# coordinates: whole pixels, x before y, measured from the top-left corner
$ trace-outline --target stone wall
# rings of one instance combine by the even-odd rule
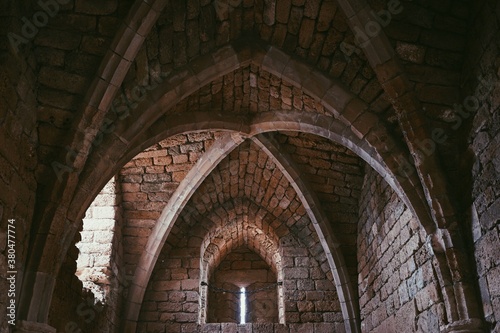
[[[261,257],[247,248],[241,247],[227,254],[226,256],[212,274],[209,283],[211,286],[228,290],[239,291],[241,287],[245,287],[248,294],[245,302],[247,310],[245,316],[245,322],[265,322],[278,323],[278,295],[276,283],[277,279],[276,275]],[[209,288],[208,295],[208,315],[207,322],[211,323],[224,322],[240,322],[240,294],[226,293]],[[270,287],[273,289],[270,289],[254,292],[260,289]]]
[[[70,333],[82,331],[83,332],[93,332],[99,327],[98,322],[104,308],[101,304],[97,304],[94,294],[88,290],[84,291],[83,284],[75,274],[77,268],[76,264],[79,250],[73,245],[68,253],[66,260],[62,266],[56,281],[56,285],[51,304],[51,308],[49,314],[49,325],[53,327],[59,332]],[[75,242],[80,240],[79,232],[75,238]]]
[[[498,254],[500,249],[500,113],[500,91],[498,67],[499,63],[500,13],[500,4],[495,1],[485,1],[480,4],[476,4],[473,33],[480,34],[481,38],[475,38],[471,40],[470,48],[472,52],[469,61],[469,73],[467,89],[463,96],[474,96],[479,102],[479,109],[467,117],[473,119],[470,137],[470,148],[475,156],[471,174],[472,178],[472,210],[468,233],[473,243],[478,280],[484,315],[489,328],[497,333],[500,319],[500,258]]]
[[[169,138],[158,143],[139,154],[122,168],[119,175],[119,180],[123,197],[123,208],[124,224],[123,235],[125,275],[131,278],[135,272],[135,268],[152,229],[163,209],[183,178],[193,166],[204,151],[213,143],[214,133],[193,133],[175,136]]]
[[[97,301],[104,305],[105,310],[101,316],[100,325],[101,332],[118,332],[120,327],[119,316],[123,299],[123,293],[126,283],[123,276],[122,253],[122,231],[123,219],[120,186],[113,177],[101,191],[90,206],[83,221],[82,239],[77,245],[80,251],[77,263],[77,269],[76,274],[83,283],[84,288],[92,292]]]
[[[360,298],[361,324],[363,332],[439,332],[439,325],[443,323],[444,307],[439,295],[440,291],[433,268],[433,259],[427,245],[425,232],[402,201],[382,178],[372,169],[367,167],[362,191],[360,207],[360,221],[358,231],[358,287]]]
[[[155,270],[150,281],[145,295],[139,320],[138,331],[157,332],[181,332],[181,327],[187,332],[193,331],[192,327],[196,323],[198,318],[199,298],[199,269],[200,265],[199,248],[193,247],[187,247],[170,250],[170,246],[166,246],[163,251],[157,263]]]
[[[27,1],[12,2],[8,1],[0,1],[0,69],[0,209],[0,290],[8,290],[7,279],[7,224],[9,219],[15,219],[16,242],[16,262],[17,278],[16,297],[19,305],[21,271],[26,258],[29,242],[29,237],[34,208],[37,185],[35,177],[35,171],[37,166],[36,149],[38,138],[36,123],[36,113],[35,80],[35,59],[30,49],[18,54],[13,53],[8,42],[7,34],[19,26],[21,11],[30,12],[32,5]],[[0,296],[0,332],[4,333],[8,331],[6,318],[7,292],[2,292]]]
[[[335,287],[333,283],[326,274],[322,271],[314,257],[311,254],[309,249],[291,235],[281,239],[280,241],[283,247],[284,274],[283,285],[285,301],[285,319],[286,323],[319,323],[323,322],[334,323],[335,329],[343,333],[344,327],[340,305]]]
[[[350,150],[327,139],[313,135],[295,132],[279,132],[273,134],[293,161],[300,172],[301,176],[306,180],[317,197],[326,216],[330,222],[332,228],[341,244],[340,248],[345,258],[346,266],[350,274],[353,285],[357,284],[357,240],[358,206],[360,198],[360,192],[363,179],[364,162]]]
[[[81,241],[76,245],[80,252],[77,263],[77,275],[87,289],[91,290],[102,303],[109,296],[111,280],[115,273],[112,269],[112,265],[116,267],[115,259],[112,255],[113,249],[113,239],[115,230],[120,228],[120,222],[121,218],[120,209],[117,205],[114,179],[112,179],[97,196],[88,209],[83,220],[83,229],[81,232]]]
[[[450,139],[437,147],[459,216],[471,207],[464,224],[465,248],[470,257],[488,328],[498,331],[500,314],[500,226],[500,149],[499,25],[500,9],[499,1],[416,1],[402,1],[403,12],[384,28],[407,74],[432,128],[445,127]],[[80,147],[78,136],[72,138],[77,119],[99,119],[92,108],[84,115],[81,103],[98,68],[108,68],[109,62],[98,66],[133,0],[68,1],[17,54],[8,43],[7,33],[21,31],[22,20],[40,9],[37,1],[0,1],[0,190],[0,274],[0,290],[7,289],[5,283],[7,240],[5,234],[8,219],[16,219],[17,268],[20,272],[28,266],[27,251],[31,245],[35,265],[50,223],[50,209],[43,208],[48,201],[58,202],[64,192],[70,201],[72,190],[58,183],[51,163],[58,160],[69,138]],[[350,275],[357,279],[362,321],[364,331],[436,331],[446,318],[424,232],[404,204],[370,168],[367,172],[361,193],[362,163],[346,151],[324,146],[319,138],[282,133],[275,136],[317,196],[340,241]],[[157,323],[168,320],[171,329],[200,330],[193,319],[198,305],[199,237],[186,230],[229,202],[239,208],[257,203],[268,215],[278,232],[282,254],[287,326],[255,324],[243,327],[256,331],[341,331],[338,304],[327,260],[305,210],[287,180],[263,152],[247,145],[225,160],[208,181],[175,226],[158,264],[143,305],[142,322],[150,330],[169,331]],[[135,87],[185,65],[192,70],[199,64],[190,61],[231,41],[252,34],[342,81],[388,124],[398,123],[391,104],[360,48],[347,56],[342,41],[354,42],[344,14],[333,0],[289,1],[201,1],[170,0],[140,50],[123,84],[119,79],[115,82],[129,99]],[[118,305],[127,282],[119,267],[124,267],[126,278],[131,278],[151,230],[172,194],[199,157],[218,136],[213,133],[192,133],[169,139],[140,154],[121,171],[120,182],[123,192],[124,228],[116,227],[114,234],[100,232],[106,227],[101,220],[90,229],[84,226],[82,244],[88,247],[79,257],[88,269],[102,268],[117,281],[101,281],[108,286],[111,306],[96,310],[93,295],[85,293],[75,275],[78,252],[72,245],[58,275],[49,321],[60,331],[88,330],[117,331]],[[281,79],[251,64],[209,83],[164,113],[169,114],[214,109],[241,115],[270,110],[298,110],[328,115],[317,100]],[[215,324],[202,330],[241,329],[231,324]],[[385,8],[385,1],[368,0],[375,11]],[[4,316],[5,293],[0,294],[0,316]],[[467,97],[478,97],[478,110],[468,111],[474,100]],[[458,99],[467,111],[450,109]],[[99,263],[98,251],[111,256]],[[402,135],[398,126],[392,126],[389,131]],[[121,124],[126,128],[136,120],[131,118]],[[7,332],[7,324],[2,320],[0,333]]]
[[[199,299],[200,295],[199,264],[200,260],[199,255],[200,249],[196,245],[196,237],[190,236],[185,241],[189,246],[173,247],[166,245],[156,266],[145,295],[139,320],[138,331],[159,332],[198,332],[208,328],[215,329],[216,325],[209,324],[198,326]],[[284,279],[283,283],[286,325],[280,327],[294,333],[293,328],[301,326],[300,324],[311,323],[303,327],[313,327],[317,325],[330,328],[330,332],[343,332],[344,328],[340,306],[333,283],[324,274],[319,267],[317,262],[304,245],[289,235],[282,239],[282,253],[284,265],[283,272]],[[244,259],[241,264],[251,264],[253,260],[246,263]],[[227,288],[227,283],[220,286]],[[208,307],[215,305],[209,303]],[[261,287],[259,284],[253,287]]]
[[[283,315],[273,322],[287,322],[287,329],[298,323],[326,323],[337,330],[344,331],[343,320],[331,272],[320,242],[301,202],[290,183],[268,156],[250,141],[246,141],[226,157],[200,186],[172,228],[157,263],[145,295],[139,320],[139,330],[166,332],[197,327],[200,301],[200,243],[213,227],[234,221],[238,216],[244,220],[244,225],[252,229],[253,222],[262,227],[260,220],[266,220],[282,241],[284,288]],[[220,133],[201,132],[174,136],[157,144],[138,155],[120,171],[120,181],[123,192],[125,225],[124,232],[125,263],[128,277],[134,273],[135,267],[153,227],[170,197],[187,173],[211,144],[220,137]],[[341,237],[342,249],[349,258],[348,266],[355,280],[356,262],[356,240],[357,205],[363,178],[363,165],[357,157],[346,149],[321,138],[293,133],[281,133],[274,136],[293,157],[300,171],[304,173],[327,211],[333,227]],[[225,256],[237,241],[227,227],[217,243],[221,257]],[[267,261],[274,254],[265,251],[251,236],[253,246],[252,250]],[[264,227],[266,236],[275,234]],[[240,321],[235,315],[230,321]],[[265,186],[265,180],[270,181],[270,186]],[[327,162],[331,157],[336,163]]]
[[[282,257],[279,261],[282,271],[274,274],[283,277],[284,319],[286,326],[279,326],[289,331],[303,324],[313,332],[315,326],[326,327],[330,331],[345,331],[339,302],[326,259],[313,227],[293,189],[274,163],[254,145],[248,142],[228,155],[201,185],[179,217],[166,241],[146,291],[139,319],[138,331],[175,332],[179,331],[194,332],[204,329],[198,326],[200,306],[200,285],[201,261],[218,268],[224,257],[240,245],[245,245],[270,265],[271,258]],[[256,173],[271,180],[280,190],[260,188],[260,178],[253,183]],[[201,246],[207,246],[206,251],[213,252],[213,259],[200,258]],[[259,243],[264,234],[271,240]],[[251,265],[252,261],[243,260],[242,265]],[[274,199],[273,195],[280,195],[281,199]],[[260,202],[267,206],[258,208]],[[274,241],[276,247],[270,253]]]
[[[123,278],[122,255],[122,219],[120,186],[113,177],[96,197],[87,211],[83,221],[81,231],[75,236],[75,244],[69,253],[58,278],[54,297],[52,301],[49,323],[59,331],[67,333],[78,332],[79,328],[84,332],[89,332],[97,330],[104,333],[120,332],[120,312],[127,283]]]

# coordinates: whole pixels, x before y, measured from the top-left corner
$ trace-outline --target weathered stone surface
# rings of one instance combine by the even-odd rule
[[[117,0],[105,0],[101,1],[95,0],[75,0],[75,11],[79,13],[87,14],[92,15],[109,15],[115,12],[117,8],[118,4]]]
[[[393,180],[394,165],[404,165],[390,158],[388,132],[405,151],[408,139],[420,145],[426,134],[442,128],[447,139],[432,150],[446,177],[426,168],[420,178],[430,180],[432,199],[440,198],[433,211],[458,207],[455,216],[463,216],[473,200],[472,237],[468,217],[458,222],[463,238],[453,239],[449,263],[459,263],[466,249],[477,264],[450,271],[460,281],[478,280],[482,302],[477,304],[470,295],[473,286],[466,286],[465,297],[451,295],[465,312],[481,306],[486,327],[497,327],[500,314],[497,249],[500,160],[499,156],[498,19],[498,5],[490,1],[473,5],[466,2],[403,2],[399,14],[394,2],[372,2],[365,8],[347,0],[338,9],[333,1],[300,0],[142,1],[137,12],[131,11],[132,1],[72,1],[57,7],[44,24],[43,12],[56,1],[39,2],[30,8],[16,2],[0,3],[2,37],[13,31],[25,37],[17,53],[7,38],[0,39],[0,144],[0,184],[0,205],[4,222],[14,216],[18,224],[18,267],[30,266],[58,277],[51,305],[43,304],[50,315],[31,309],[38,318],[48,318],[57,331],[120,331],[119,305],[133,275],[160,214],[190,170],[220,137],[204,129],[242,130],[253,119],[281,111],[283,123],[265,123],[263,130],[272,132],[297,169],[291,178],[283,175],[281,170],[260,148],[239,149],[226,158],[202,184],[174,224],[150,281],[187,281],[171,292],[147,291],[137,331],[158,332],[196,332],[199,279],[204,270],[199,251],[211,226],[245,218],[264,229],[257,235],[245,224],[246,238],[213,238],[213,267],[228,268],[223,260],[237,246],[244,243],[262,259],[234,259],[234,270],[250,269],[254,273],[281,264],[295,279],[285,281],[286,320],[291,326],[273,325],[274,332],[304,331],[309,332],[344,331],[331,270],[301,195],[294,190],[293,178],[303,180],[321,204],[321,209],[336,235],[360,304],[360,317],[364,330],[371,332],[437,331],[447,322],[445,290],[439,290],[436,278],[447,262],[435,265],[436,259],[426,244],[426,232],[402,202],[413,204],[412,209],[430,211],[425,200],[400,200],[379,177],[375,177],[351,152],[328,141],[333,138],[354,149],[361,148],[370,164],[383,155],[378,171]],[[368,143],[350,141],[348,127],[337,139],[327,131],[319,133],[328,139],[294,133],[275,133],[275,126],[290,125],[293,130],[311,130],[314,126],[285,115],[294,110],[337,131],[337,118],[350,97],[331,90],[324,96],[324,81],[310,74],[318,72],[361,99],[342,115]],[[165,77],[175,69],[193,69],[191,61],[204,55],[212,59],[209,83],[202,74],[169,95],[183,96],[151,111],[146,104],[165,94]],[[83,232],[72,239],[87,207],[119,163],[123,163],[145,145],[169,135],[190,132],[162,142],[125,165],[118,176],[122,193],[113,199],[105,188],[88,210]],[[133,63],[118,68],[109,88],[101,78],[98,85],[89,83],[110,65],[100,61],[118,43],[113,61],[125,51]],[[106,310],[97,311],[81,287],[110,292]],[[78,264],[96,270],[95,280],[82,283],[76,278],[78,250],[70,242],[82,244]],[[215,325],[214,331],[270,331],[271,325]],[[126,116],[106,111],[115,92],[118,103],[132,105]],[[222,46],[238,52],[223,65],[210,53]],[[271,46],[286,52],[286,63],[262,60]],[[113,118],[113,124],[94,146],[91,141],[103,118]],[[360,31],[352,31],[346,17],[367,33],[380,29],[368,45],[361,45]],[[89,322],[74,310],[84,301],[96,319]],[[374,113],[389,130],[372,130],[371,118],[358,112]],[[117,34],[120,26],[141,27],[139,36],[130,32],[125,37]],[[146,101],[140,105],[132,93],[138,86],[146,90]],[[36,240],[47,247],[33,258],[27,258]],[[279,254],[262,235],[272,235],[284,251]],[[6,252],[0,245],[0,271],[7,272]],[[27,21],[37,24],[35,31],[21,33]],[[424,121],[404,117],[406,113],[423,113]],[[57,161],[65,168],[62,179],[52,165]],[[248,35],[259,37],[271,45],[252,43]],[[114,218],[121,214],[126,227],[120,227]],[[86,107],[86,96],[92,96],[91,104],[101,108]],[[412,132],[404,123],[427,130]],[[7,304],[6,292],[0,296],[0,306]],[[198,115],[206,112],[211,117],[199,122]],[[319,98],[332,103],[326,111]],[[421,188],[417,178],[411,189]],[[461,291],[458,283],[448,289]],[[0,331],[8,329],[3,320]],[[4,279],[0,289],[7,290]],[[451,204],[442,201],[449,196]]]

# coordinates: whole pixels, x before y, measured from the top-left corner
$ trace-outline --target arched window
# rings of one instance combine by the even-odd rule
[[[200,250],[200,283],[199,316],[198,324],[227,322],[238,323],[242,322],[241,313],[242,309],[246,309],[245,318],[245,323],[285,323],[284,291],[281,282],[283,278],[282,257],[278,240],[273,228],[268,224],[259,219],[253,223],[249,223],[247,217],[243,216],[223,225],[217,225],[205,235]],[[244,298],[242,297],[241,288],[245,288]],[[240,303],[244,300],[245,304]]]
[[[247,323],[279,323],[278,295],[278,283],[276,275],[265,261],[257,254],[244,245],[227,254],[213,272],[208,285],[207,322],[212,323],[222,322]]]

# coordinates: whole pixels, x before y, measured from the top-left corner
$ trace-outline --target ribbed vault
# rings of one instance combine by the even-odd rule
[[[380,1],[298,1],[292,6],[289,1],[234,1],[225,7],[214,1],[137,1],[102,7],[96,12],[80,3],[61,7],[61,16],[42,29],[33,43],[40,70],[38,74],[39,126],[40,147],[37,180],[40,185],[21,296],[20,317],[46,323],[56,279],[86,210],[107,181],[116,174],[135,156],[154,144],[177,135],[196,132],[223,132],[187,166],[182,167],[186,177],[181,179],[154,226],[136,270],[127,306],[126,327],[132,332],[144,292],[159,255],[177,220],[182,219],[188,207],[201,216],[196,190],[229,155],[252,140],[275,168],[296,194],[295,200],[315,227],[309,232],[319,239],[329,267],[321,269],[332,272],[342,303],[344,320],[348,331],[359,331],[355,294],[346,287],[353,280],[343,258],[354,248],[352,243],[338,249],[333,213],[326,208],[336,197],[327,198],[328,190],[321,190],[317,174],[307,169],[307,164],[317,163],[317,169],[334,169],[335,157],[314,162],[294,153],[300,140],[307,141],[307,135],[322,137],[318,142],[334,142],[348,148],[381,175],[410,209],[427,233],[437,259],[437,270],[446,304],[447,324],[459,326],[475,318],[476,299],[467,295],[469,265],[465,255],[456,198],[446,176],[446,168],[453,164],[439,155],[440,148],[427,155],[418,144],[433,139],[426,124],[446,120],[458,95],[457,79],[463,60],[458,54],[464,50],[467,14],[466,4],[417,2],[401,4],[402,15],[395,15],[387,28],[369,39],[363,48],[346,57],[341,42],[354,42],[356,32],[371,22],[371,9],[384,10]],[[408,51],[417,35],[429,48],[424,60],[421,50]],[[348,192],[333,175],[324,177],[333,191]],[[398,35],[396,27],[407,24],[413,33]],[[410,14],[416,10],[428,19],[420,22]],[[440,75],[426,75],[430,67],[440,69]],[[59,33],[65,25],[71,26],[70,32],[61,37]],[[56,48],[59,57],[43,56]],[[343,148],[342,157],[357,158]],[[459,135],[442,125],[455,139]],[[88,68],[76,65],[81,62],[93,65]],[[17,9],[8,7],[8,13],[17,14]],[[345,204],[357,198],[355,192]],[[58,80],[48,79],[57,74]],[[59,39],[65,46],[55,44]]]

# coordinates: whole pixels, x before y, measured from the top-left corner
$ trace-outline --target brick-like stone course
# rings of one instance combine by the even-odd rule
[[[227,254],[212,274],[210,285],[220,288],[237,291],[239,286],[245,286],[247,293],[257,289],[271,286],[277,282],[276,275],[261,257],[245,247],[240,247]],[[277,286],[272,289],[261,291],[247,296],[247,309],[246,321],[251,322],[279,322],[278,317],[278,303]],[[208,318],[207,322],[235,322],[239,323],[239,294],[221,293],[209,289],[208,312]]]
[[[129,284],[123,279],[122,256],[123,258],[121,197],[119,186],[114,176],[104,187],[91,204],[82,223],[82,229],[76,236],[73,245],[59,277],[55,295],[51,307],[50,324],[58,330],[64,331],[71,327],[76,330],[92,331],[98,329],[105,332],[115,332],[121,326],[119,316],[124,298],[123,292]]]
[[[162,141],[139,154],[123,167],[120,173],[120,185],[123,192],[123,204],[125,224],[124,229],[124,254],[126,274],[131,277],[135,272],[135,267],[151,232],[151,230],[166,204],[179,184],[201,155],[212,143],[216,134],[209,132],[204,133],[194,133],[176,136]]]
[[[350,260],[346,260],[347,267],[352,276],[352,282],[356,284],[357,265],[356,261],[357,245],[358,204],[363,180],[364,164],[356,155],[347,149],[337,145],[328,140],[312,135],[288,132],[274,134],[275,138],[280,142],[296,164],[304,177],[316,194],[329,221],[338,238],[342,244],[342,253]]]
[[[206,110],[219,110],[223,113],[244,115],[270,111],[295,110],[316,113],[331,116],[324,108],[320,102],[285,80],[278,77],[252,64],[239,69],[211,82],[181,101],[172,109],[166,110],[166,114],[180,114],[188,112],[200,112]]]
[[[474,20],[478,26],[478,32],[484,33],[485,37],[471,41],[469,46],[474,60],[470,65],[471,75],[475,77],[492,78],[491,83],[485,85],[477,80],[471,80],[470,85],[466,91],[469,95],[477,97],[481,106],[471,120],[472,128],[469,137],[469,147],[475,156],[472,168],[471,180],[472,192],[472,205],[467,225],[471,233],[469,240],[473,244],[475,260],[477,271],[476,276],[480,293],[480,298],[486,322],[489,327],[498,327],[500,320],[500,285],[499,281],[500,261],[498,254],[500,234],[500,194],[498,190],[500,186],[500,156],[498,148],[500,144],[500,129],[499,125],[500,97],[499,75],[498,68],[489,60],[499,56],[498,49],[489,46],[497,45],[499,20],[498,14],[493,11],[495,5],[498,10],[498,5],[490,0],[478,6]],[[465,197],[468,208],[470,204],[469,197]]]
[[[36,176],[38,165],[37,151],[38,143],[38,138],[35,109],[36,111],[36,57],[31,49],[22,49],[18,55],[11,53],[7,35],[15,27],[20,27],[19,22],[20,13],[24,10],[24,4],[3,2],[0,6],[2,24],[0,26],[0,180],[0,235],[0,290],[5,291],[0,294],[0,315],[2,319],[0,323],[0,331],[6,333],[9,329],[7,313],[9,285],[7,279],[7,271],[12,270],[22,271],[27,260],[32,224],[35,217],[34,211],[38,186]],[[8,240],[7,233],[9,219],[15,219],[15,246],[16,262],[15,269],[8,268]],[[16,296],[18,296],[21,282],[18,275]]]
[[[380,332],[396,330],[398,326],[406,332],[437,331],[446,321],[443,311],[443,302],[433,267],[433,259],[426,243],[426,234],[408,209],[389,186],[374,170],[367,168],[361,192],[360,213],[360,222],[358,226],[358,287],[362,326],[368,332]]]
[[[56,3],[47,5],[54,13],[49,16],[46,25],[40,27],[39,31],[32,40],[33,51],[36,56],[37,70],[36,74],[38,87],[37,92],[37,119],[40,127],[47,129],[39,131],[39,150],[45,150],[47,154],[39,154],[39,159],[42,166],[38,172],[41,179],[54,179],[54,173],[50,165],[64,151],[63,138],[69,134],[70,124],[77,118],[76,114],[83,111],[81,103],[99,66],[102,57],[111,44],[111,39],[118,30],[118,24],[125,16],[132,1],[128,0],[119,3],[115,0],[97,1],[79,1],[70,1],[64,5]],[[34,10],[45,14],[43,8],[35,6]]]
[[[403,13],[395,16],[384,29],[420,101],[432,127],[446,128],[449,139],[436,149],[458,197],[457,202],[462,214],[474,202],[464,227],[467,248],[474,248],[478,282],[485,319],[489,327],[498,326],[500,303],[498,272],[499,263],[494,255],[498,250],[499,183],[498,68],[498,4],[489,0],[484,2],[444,1],[402,1]],[[75,120],[95,114],[93,108],[84,115],[81,103],[88,91],[95,92],[89,85],[120,24],[130,9],[132,1],[93,1],[74,0],[65,5],[15,57],[6,38],[8,32],[20,32],[23,15],[29,18],[39,9],[37,3],[0,2],[0,60],[0,126],[0,183],[10,191],[0,191],[0,230],[5,231],[7,218],[17,218],[18,262],[25,263],[33,223],[37,225],[46,212],[35,210],[48,197],[58,202],[64,194],[41,191],[56,182],[50,163],[59,158],[67,142],[80,140],[71,133]],[[433,258],[424,245],[425,239],[415,220],[401,202],[371,171],[361,184],[362,166],[348,153],[310,147],[295,135],[282,134],[284,144],[320,199],[336,233],[342,236],[342,249],[352,275],[358,275],[363,328],[368,331],[432,331],[441,323],[444,312],[431,264]],[[391,125],[390,132],[401,135],[391,102],[379,83],[362,50],[357,48],[343,12],[334,1],[305,0],[263,1],[244,0],[240,1],[170,1],[141,48],[120,89],[130,100],[135,86],[151,84],[159,75],[181,67],[231,41],[252,34],[339,80],[369,105],[370,109]],[[293,189],[270,161],[256,149],[242,149],[225,160],[188,205],[190,210],[178,221],[197,223],[207,214],[229,200],[250,198],[269,211],[268,217],[280,217],[285,223],[270,221],[282,244],[282,249],[298,254],[297,260],[283,259],[286,273],[298,280],[286,281],[295,303],[287,309],[311,309],[311,301],[321,309],[328,304],[318,303],[333,286],[317,238]],[[130,277],[161,210],[187,172],[217,136],[212,133],[177,135],[178,142],[154,147],[125,166],[120,175],[126,222],[123,228],[126,272]],[[300,89],[252,65],[228,73],[181,101],[169,114],[214,109],[241,115],[271,110],[289,109],[326,114],[320,104]],[[185,240],[185,230],[175,225],[164,252],[172,255],[169,279],[187,281],[174,286],[183,292],[189,304],[181,308],[177,319],[167,312],[149,315],[156,320],[171,321],[166,325],[151,321],[146,329],[159,332],[208,330],[190,323],[196,300],[196,280],[200,266],[179,255],[191,256],[200,246],[202,233]],[[60,272],[51,310],[51,320],[61,331],[66,321],[83,322],[75,313],[82,296],[81,287],[75,276],[76,248],[72,246]],[[459,130],[451,129],[458,114],[449,106],[474,93],[477,78],[491,73],[495,82],[487,96],[481,96],[479,109],[464,120]],[[337,312],[322,313],[327,323],[264,326],[250,325],[247,330],[308,332],[343,331]],[[93,225],[95,230],[82,232],[81,241],[106,254],[110,238],[102,233],[112,221],[104,219]],[[318,321],[317,313],[309,312],[302,318],[298,311],[289,314],[292,321]],[[225,324],[213,326],[213,330],[242,331],[248,328]],[[389,91],[401,85],[404,76],[399,76],[383,85]],[[472,167],[463,161],[467,147],[476,156]],[[294,233],[304,247],[290,246],[287,233]],[[157,302],[145,300],[143,307],[146,312],[154,312]],[[5,243],[0,242],[0,267],[5,268]],[[375,11],[383,10],[387,4],[380,1],[368,1]],[[354,45],[354,52],[347,56],[341,46],[343,42]],[[110,209],[93,207],[93,213],[106,217]],[[151,299],[162,299],[162,293],[153,288]],[[461,181],[472,172],[471,184]],[[7,301],[4,293],[0,298],[0,307]],[[471,128],[469,146],[464,140]],[[0,331],[8,329],[3,321]],[[307,247],[309,254],[299,253]],[[317,137],[312,142],[323,144]]]
[[[211,225],[223,225],[231,221],[240,219],[239,214],[246,212],[265,217],[266,225],[249,218],[248,223],[255,223],[271,233],[271,227],[281,239],[278,243],[282,245],[285,317],[288,323],[315,322],[329,322],[333,325],[342,322],[340,307],[331,275],[325,273],[330,269],[324,265],[326,259],[321,249],[309,248],[304,244],[318,243],[315,233],[311,232],[312,228],[310,220],[305,216],[305,211],[287,180],[265,154],[252,144],[248,143],[240,146],[221,162],[193,196],[171,231],[154,272],[144,299],[145,304],[152,302],[166,302],[176,295],[181,295],[185,298],[186,287],[180,281],[188,275],[193,282],[193,286],[189,288],[197,299],[200,272],[198,265],[192,267],[192,260],[196,261],[199,254],[200,239],[210,230]],[[197,300],[188,308],[196,310],[195,317],[185,315],[185,311],[175,302],[167,307],[149,306],[141,311],[140,326],[145,329],[155,326],[158,319],[180,325],[187,320],[195,324],[197,318],[198,305]],[[237,239],[231,241],[215,238],[216,242],[206,248],[206,252],[220,257],[213,263],[221,275],[227,267],[245,269],[253,266],[255,262],[247,260],[235,260],[228,264],[221,259],[226,255],[238,255],[231,252],[234,246],[241,245]],[[273,255],[256,243],[249,243],[263,259]],[[306,301],[307,293],[318,290],[317,295],[311,295]],[[229,321],[233,320],[225,314],[220,314]],[[235,305],[235,300],[226,300],[231,304]],[[265,266],[264,262],[260,261],[259,266]],[[226,233],[232,234],[226,226]],[[260,209],[255,204],[264,205]],[[276,200],[280,205],[272,203]],[[283,205],[284,198],[287,204]]]

